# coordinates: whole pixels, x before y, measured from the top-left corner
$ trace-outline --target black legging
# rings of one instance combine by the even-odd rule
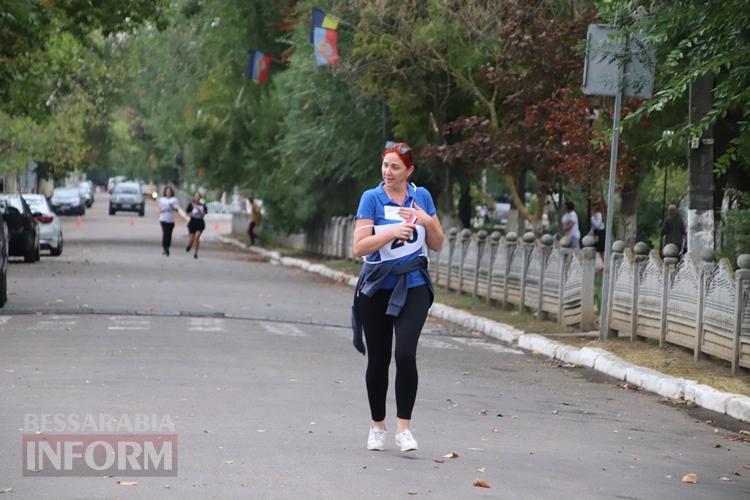
[[[162,246],[166,253],[168,252],[171,245],[172,234],[174,227],[175,223],[164,222],[160,222],[163,234],[162,242]]]
[[[386,397],[389,381],[388,374],[391,357],[393,333],[395,328],[396,390],[397,418],[410,420],[417,393],[418,377],[416,362],[416,353],[418,341],[431,301],[430,289],[425,285],[409,289],[406,302],[399,316],[395,318],[385,314],[392,290],[379,290],[370,298],[364,295],[360,295],[357,302],[358,311],[363,325],[367,348],[368,361],[366,375],[366,383],[372,420],[378,422],[384,420],[386,415]]]

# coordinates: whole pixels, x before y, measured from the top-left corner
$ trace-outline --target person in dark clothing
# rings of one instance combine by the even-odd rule
[[[194,247],[194,259],[198,259],[198,254],[200,242],[200,238],[205,228],[205,223],[204,219],[207,212],[207,206],[203,202],[200,192],[195,192],[192,201],[187,205],[186,210],[190,218],[188,223],[189,243],[186,248],[187,253]]]
[[[389,143],[385,146],[381,168],[383,182],[377,187],[363,193],[357,212],[353,243],[354,255],[365,258],[352,309],[353,341],[356,348],[367,355],[366,385],[372,420],[367,445],[368,450],[383,450],[385,445],[386,396],[394,333],[395,339],[397,424],[396,445],[403,451],[417,450],[418,446],[410,430],[411,416],[417,393],[418,381],[416,354],[418,340],[433,298],[432,286],[426,266],[425,247],[435,250],[442,248],[444,236],[431,195],[427,190],[408,182],[415,169],[412,150],[406,143]],[[361,341],[362,329],[366,343],[366,350]]]
[[[686,227],[680,216],[676,206],[671,204],[668,208],[668,212],[662,226],[662,234],[664,238],[664,245],[673,244],[677,246],[681,254],[686,250]]]
[[[255,245],[257,235],[255,230],[260,223],[262,218],[262,211],[260,207],[256,202],[254,198],[250,197],[247,202],[247,210],[249,219],[249,223],[247,232],[249,236],[251,241],[250,246]]]

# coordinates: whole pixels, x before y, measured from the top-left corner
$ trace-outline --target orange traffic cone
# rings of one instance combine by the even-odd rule
[[[82,220],[80,215],[78,215],[76,219],[76,226],[80,227],[82,224]]]

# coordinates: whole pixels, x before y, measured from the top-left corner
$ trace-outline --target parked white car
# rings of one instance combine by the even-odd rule
[[[59,217],[53,212],[45,197],[40,194],[23,194],[22,196],[31,209],[32,213],[36,214],[35,218],[38,223],[39,237],[39,244],[41,249],[49,249],[52,256],[61,256],[63,248],[63,236],[61,224]]]

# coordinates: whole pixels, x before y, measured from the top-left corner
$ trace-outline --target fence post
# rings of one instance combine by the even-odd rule
[[[732,362],[732,373],[735,374],[739,365],[741,346],[741,337],[744,312],[746,289],[746,285],[750,280],[750,254],[741,254],[737,259],[738,268],[735,273],[737,290],[736,293],[736,300],[734,336],[734,342]]]
[[[701,256],[701,262],[698,274],[699,278],[698,283],[697,310],[696,340],[696,344],[694,350],[694,360],[698,361],[701,356],[702,343],[704,330],[703,329],[703,322],[705,306],[705,302],[706,282],[708,273],[712,271],[716,264],[714,262],[714,252],[710,249],[705,249]],[[688,258],[687,256],[682,258]]]
[[[461,231],[460,235],[461,241],[461,251],[459,267],[459,283],[457,291],[460,295],[463,291],[464,271],[464,266],[466,254],[472,238],[472,234],[470,229],[466,228]]]
[[[523,236],[523,244],[522,248],[523,252],[522,257],[522,267],[520,289],[519,311],[523,313],[524,307],[527,273],[531,254],[533,250],[535,241],[535,236],[533,232],[526,232]]]
[[[544,281],[548,258],[552,251],[552,247],[554,242],[554,237],[549,234],[544,234],[541,238],[542,246],[542,256],[541,269],[539,283],[539,292],[537,304],[537,318],[541,320],[545,315],[543,310],[544,298]]]
[[[486,245],[488,234],[485,230],[480,230],[477,234],[477,258],[475,263],[474,276],[473,296],[478,296],[479,271],[482,260],[483,255]]]
[[[453,263],[455,251],[456,242],[458,233],[458,229],[455,227],[451,227],[448,231],[448,241],[449,245],[447,273],[447,282],[446,286],[448,290],[450,290],[451,282],[452,275],[451,270]]]
[[[487,295],[486,300],[489,304],[491,301],[493,282],[492,283],[493,275],[494,263],[496,258],[501,236],[500,231],[493,231],[490,236],[490,262],[488,274],[488,280]]]
[[[561,260],[560,277],[558,287],[558,305],[557,320],[561,325],[563,322],[564,306],[564,292],[565,288],[567,271],[572,255],[572,241],[570,237],[565,236],[560,239],[560,250]]]
[[[503,309],[507,308],[508,300],[508,277],[511,266],[511,261],[515,252],[517,249],[517,240],[518,236],[515,232],[511,232],[506,235],[506,267],[503,280],[503,286],[504,288],[502,305]]]
[[[644,262],[647,260],[650,249],[649,245],[644,242],[637,242],[633,248],[635,255],[633,273],[633,288],[631,310],[631,341],[635,340],[637,336],[638,310],[638,304],[640,277],[640,272]]]
[[[611,329],[611,324],[614,299],[614,294],[616,277],[617,261],[624,258],[625,243],[621,240],[616,240],[612,246],[611,259],[610,263],[605,263],[604,272],[609,272],[610,274],[608,282],[608,292],[607,311],[605,311],[606,324],[605,335],[606,338],[611,338],[612,334]]]
[[[594,329],[595,308],[594,299],[595,295],[596,253],[596,241],[593,236],[587,235],[582,240],[583,249],[582,254],[583,258],[582,265],[581,311],[581,322],[580,327],[582,332],[590,331]]]
[[[666,342],[667,324],[667,308],[669,300],[669,292],[672,275],[678,261],[679,249],[675,244],[667,244],[663,250],[663,284],[661,306],[661,322],[659,342],[659,347],[664,347]]]

